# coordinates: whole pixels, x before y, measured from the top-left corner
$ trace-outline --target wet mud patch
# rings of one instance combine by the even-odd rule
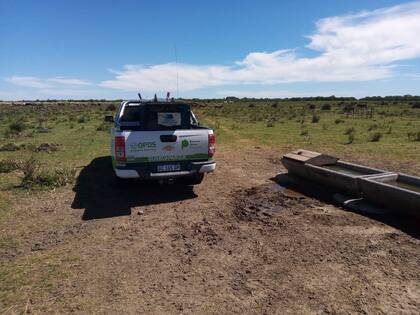
[[[299,193],[276,184],[268,184],[266,185],[258,186],[237,191],[233,194],[233,213],[236,218],[242,221],[259,221],[265,223],[275,222],[281,213],[288,211],[295,215],[309,208],[313,208],[321,205],[321,203],[315,199],[309,198]]]

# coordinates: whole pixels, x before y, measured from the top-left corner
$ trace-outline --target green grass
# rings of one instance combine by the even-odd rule
[[[54,109],[44,118],[44,111],[30,111],[23,108],[14,118],[15,122],[19,120],[25,121],[26,129],[19,133],[10,134],[8,120],[0,121],[0,134],[5,136],[0,138],[0,147],[14,145],[18,146],[20,150],[0,150],[0,166],[11,169],[13,165],[10,161],[18,159],[23,162],[32,159],[39,161],[41,172],[44,176],[41,181],[48,186],[55,186],[60,180],[57,175],[79,170],[82,166],[87,164],[96,157],[109,154],[109,134],[107,130],[111,129],[111,124],[105,125],[102,120],[106,113],[112,113],[99,108]],[[54,152],[37,152],[36,148],[44,143],[51,144],[58,144],[58,150]],[[11,187],[3,181],[16,182],[16,179],[9,175],[8,178],[0,179],[0,188]],[[15,177],[22,177],[23,175],[16,172]],[[7,108],[2,110],[7,113]],[[0,113],[2,109],[0,104]]]
[[[373,118],[349,117],[343,113],[341,106],[333,104],[330,110],[320,110],[315,113],[307,108],[304,104],[285,102],[274,108],[265,102],[250,107],[245,104],[223,104],[223,108],[198,109],[198,115],[204,118],[205,122],[216,129],[217,140],[234,146],[238,139],[246,139],[256,144],[279,148],[298,148],[302,147],[319,151],[325,151],[339,155],[344,152],[348,155],[360,155],[375,156],[379,158],[396,159],[416,162],[420,153],[420,147],[415,142],[416,137],[413,130],[420,130],[420,110],[411,108],[410,104],[388,105],[379,105],[373,104],[377,112],[381,109],[381,113],[375,114]],[[269,117],[274,117],[275,122],[273,126],[268,129],[265,120]],[[313,116],[319,118],[319,123],[313,123]],[[316,109],[322,106],[314,101]],[[233,108],[226,109],[229,105]],[[231,128],[234,122],[235,128]],[[351,141],[348,140],[351,133]]]
[[[344,152],[348,154],[376,156],[381,159],[385,156],[389,159],[399,158],[405,161],[416,161],[420,153],[417,133],[420,133],[420,109],[415,109],[408,103],[394,103],[366,102],[375,109],[373,118],[347,116],[342,110],[347,106],[345,102],[323,100],[319,101],[257,100],[239,100],[230,104],[215,100],[209,101],[195,101],[194,111],[201,120],[215,129],[218,144],[241,147],[245,144],[278,148],[304,148],[340,154]],[[43,105],[39,108],[15,108],[0,105],[0,113],[4,113],[0,122],[0,134],[4,135],[0,141],[0,147],[14,145],[20,149],[0,151],[0,160],[11,159],[27,160],[34,157],[40,162],[42,168],[51,168],[59,170],[78,170],[96,157],[109,154],[109,129],[111,125],[103,122],[103,116],[114,113],[115,103],[104,103],[100,106],[85,104],[73,105],[64,103],[60,107],[52,104]],[[36,152],[36,148],[43,143],[59,144],[57,152]],[[23,122],[25,127],[19,133],[10,133],[10,125],[17,122]],[[0,187],[10,186],[0,184]]]
[[[68,276],[64,266],[66,262],[74,261],[74,258],[64,256],[57,253],[37,253],[37,254],[23,257],[12,263],[4,266],[0,266],[0,311],[9,308],[18,313],[24,313],[28,299],[37,300],[41,299],[46,296],[50,296],[59,292],[62,281]]]

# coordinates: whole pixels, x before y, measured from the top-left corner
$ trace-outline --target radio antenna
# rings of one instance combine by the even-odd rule
[[[176,67],[176,78],[177,94],[177,100],[179,97],[179,82],[178,65],[178,57],[177,48],[175,44],[174,46],[175,55]]]

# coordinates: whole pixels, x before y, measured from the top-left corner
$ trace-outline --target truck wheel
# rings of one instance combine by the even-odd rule
[[[187,185],[196,185],[201,184],[204,178],[204,173],[199,173],[192,176],[191,177],[185,178],[183,182]]]

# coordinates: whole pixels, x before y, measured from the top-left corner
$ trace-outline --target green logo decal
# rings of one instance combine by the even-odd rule
[[[156,150],[156,142],[138,142],[140,143],[135,143],[130,145],[130,151],[134,152],[149,151]]]
[[[181,144],[181,148],[183,149],[188,147],[189,145],[189,141],[187,140],[182,140]]]

